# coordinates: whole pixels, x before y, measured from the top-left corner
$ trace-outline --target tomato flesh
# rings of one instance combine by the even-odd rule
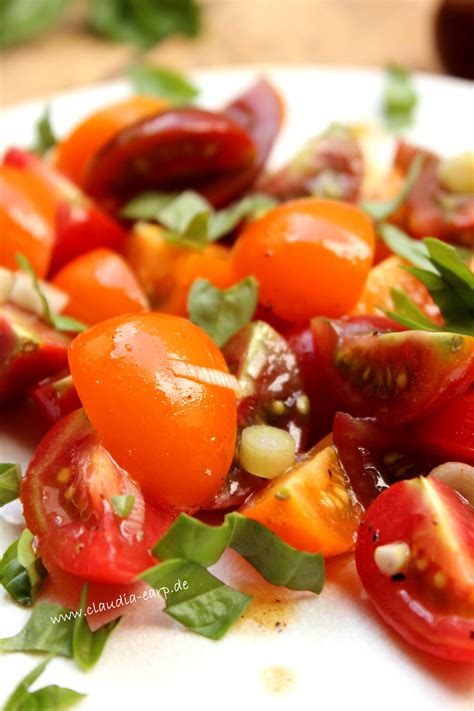
[[[63,372],[40,381],[31,392],[32,399],[47,423],[51,426],[55,424],[63,417],[80,408],[81,404],[72,380],[72,377],[68,371]]]
[[[421,477],[393,485],[379,496],[366,512],[359,528],[356,549],[356,564],[363,586],[377,609],[386,622],[411,644],[433,655],[453,661],[474,662],[474,509],[452,489],[436,479]],[[377,547],[393,543],[405,543],[408,547],[408,558],[398,572],[392,575],[384,573],[377,565],[374,557]]]

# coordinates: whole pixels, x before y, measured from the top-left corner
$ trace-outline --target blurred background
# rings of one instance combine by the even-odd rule
[[[119,77],[133,63],[145,56],[158,63],[181,69],[243,63],[314,63],[340,65],[385,65],[393,61],[408,68],[432,72],[450,71],[467,77],[474,73],[474,26],[474,0],[315,0],[0,0],[0,91],[3,105],[101,80]]]

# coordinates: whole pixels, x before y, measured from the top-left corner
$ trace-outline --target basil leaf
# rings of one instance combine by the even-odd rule
[[[118,516],[125,518],[129,516],[133,509],[135,501],[135,497],[132,495],[119,495],[111,497],[111,502],[114,509]]]
[[[376,221],[380,221],[385,220],[394,213],[402,206],[420,174],[424,160],[424,156],[419,154],[413,159],[403,185],[398,195],[391,199],[379,201],[375,200],[361,200],[358,206],[367,213],[370,217]]]
[[[207,525],[185,514],[180,515],[152,550],[153,555],[163,561],[176,558],[182,558],[207,567],[217,562],[227,547],[231,547],[239,553],[271,584],[283,586],[293,590],[321,593],[324,582],[324,560],[321,555],[300,551],[287,544],[265,526],[236,512],[226,515],[224,523],[220,526]]]
[[[398,66],[392,66],[387,69],[386,83],[384,91],[382,109],[384,117],[388,127],[393,129],[397,129],[409,126],[412,123],[414,111],[416,107],[418,99],[416,92],[413,86],[409,72],[403,68]]]
[[[431,321],[417,306],[406,293],[393,287],[390,291],[395,311],[391,311],[380,307],[378,308],[389,317],[392,318],[408,328],[419,330],[439,331],[438,325]]]
[[[34,668],[16,687],[4,706],[4,711],[52,711],[50,710],[58,711],[68,708],[87,696],[72,690],[55,685],[51,685],[32,692],[28,690],[40,676],[51,660],[50,656]]]
[[[384,242],[392,252],[414,265],[427,270],[435,271],[430,261],[426,246],[422,241],[413,239],[400,229],[389,223],[382,223],[377,226],[377,231]]]
[[[179,246],[201,250],[208,244],[208,233],[209,213],[205,212],[201,212],[193,216],[188,224],[181,233],[177,233],[165,230],[161,232],[161,236],[165,239]]]
[[[72,658],[72,638],[74,617],[78,614],[58,605],[50,603],[38,603],[33,610],[31,616],[23,629],[16,636],[0,639],[0,652],[23,652],[30,651],[43,652]]]
[[[0,562],[0,582],[14,600],[21,605],[26,606],[32,605],[47,575],[47,571],[42,564],[42,560],[35,555],[32,548],[33,536],[29,530],[25,529],[18,540],[13,542],[5,552]]]
[[[46,107],[43,114],[37,122],[35,128],[36,135],[35,142],[32,148],[32,150],[40,155],[44,155],[48,150],[56,145],[57,141],[51,125],[49,111],[48,107]]]
[[[1,26],[0,37],[0,47],[5,48],[31,39],[41,33],[58,20],[70,0],[1,0],[0,5]]]
[[[90,327],[88,325],[74,318],[65,315],[59,314],[51,314],[51,324],[56,330],[61,331],[72,333],[79,333],[85,331]]]
[[[145,48],[149,48],[166,38],[177,33],[193,36],[198,34],[200,27],[200,17],[199,6],[196,0],[90,0],[89,7],[89,21],[96,32],[115,41],[131,43]]]
[[[165,613],[196,633],[212,639],[220,639],[243,613],[252,598],[226,585],[201,566],[193,562],[179,559],[171,559],[158,564],[141,574],[140,578],[156,589],[166,602]]]
[[[129,72],[129,77],[136,93],[148,95],[157,96],[176,104],[183,104],[192,102],[199,95],[199,90],[182,74],[166,67],[153,66],[146,64],[140,64],[132,67]]]
[[[82,590],[80,604],[80,609],[83,613],[74,619],[73,626],[72,647],[74,659],[82,669],[88,669],[93,667],[99,659],[102,653],[109,636],[123,618],[119,618],[101,627],[94,632],[91,631],[85,617],[84,611],[86,610],[88,585],[85,584]]]
[[[468,309],[474,310],[474,275],[462,260],[456,249],[452,246],[440,240],[433,238],[427,238],[423,241],[427,248],[431,261],[442,277],[452,288],[460,299],[463,301]]]
[[[135,197],[131,200],[121,209],[120,214],[124,219],[139,220],[154,220],[159,221],[159,215],[164,207],[179,197],[179,193],[169,193],[154,191],[147,191]]]
[[[12,464],[6,463],[4,464],[0,464],[0,507],[1,507],[18,498],[21,481],[21,467],[17,464]]]
[[[186,190],[167,203],[161,208],[157,214],[156,218],[162,225],[175,232],[180,233],[184,233],[194,218],[199,215],[205,213],[210,213],[212,208],[206,199],[199,194],[191,190]]]
[[[189,317],[192,322],[199,326],[210,335],[219,347],[223,346],[232,336],[252,319],[257,305],[258,297],[258,283],[253,277],[247,277],[232,287],[222,290],[215,287],[206,279],[198,279],[193,282],[188,297],[188,307]]]
[[[277,205],[277,201],[273,198],[263,193],[257,193],[245,197],[241,200],[234,203],[227,208],[213,213],[210,218],[209,239],[214,241],[228,234],[246,218],[260,216]]]

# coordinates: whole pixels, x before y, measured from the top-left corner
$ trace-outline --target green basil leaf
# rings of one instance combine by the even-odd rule
[[[33,692],[28,691],[34,682],[38,679],[53,657],[48,657],[37,665],[16,687],[4,706],[4,711],[52,711],[50,710],[59,711],[68,708],[87,696],[70,689],[52,685],[45,687]]]
[[[414,265],[426,270],[435,271],[430,261],[426,245],[420,240],[416,240],[410,237],[403,231],[397,227],[389,223],[381,223],[377,225],[377,231],[379,235],[392,252]]]
[[[393,311],[379,307],[381,311],[391,318],[405,326],[412,329],[420,330],[439,331],[439,326],[430,320],[417,306],[406,293],[393,287],[390,291],[395,310]]]
[[[151,587],[155,588],[166,601],[165,612],[178,622],[200,635],[214,639],[220,639],[243,613],[252,598],[226,585],[211,574],[203,567],[193,562],[179,559],[171,559],[156,565],[140,575]]]
[[[68,657],[72,657],[72,639],[74,618],[79,614],[57,605],[50,603],[38,603],[34,608],[30,617],[24,628],[16,636],[0,639],[0,652],[25,652],[29,651],[42,652]]]
[[[61,314],[51,314],[51,324],[56,330],[61,331],[72,333],[79,333],[86,330],[90,327],[82,322],[74,318]]]
[[[388,127],[394,129],[398,129],[406,127],[412,123],[414,112],[418,99],[416,92],[413,86],[409,72],[401,67],[397,66],[392,66],[387,69],[386,83],[383,96],[382,111]]]
[[[159,221],[159,215],[164,207],[179,197],[179,193],[169,193],[154,191],[146,191],[133,198],[121,209],[120,214],[122,218],[133,220],[140,220],[147,221],[154,220]]]
[[[258,193],[249,195],[231,205],[227,208],[213,213],[210,218],[209,239],[214,241],[228,234],[240,224],[244,219],[260,216],[277,205],[277,201],[273,198],[263,193]]]
[[[186,559],[206,567],[210,566],[217,562],[227,547],[231,547],[241,555],[271,584],[284,586],[294,590],[310,591],[320,593],[324,583],[324,561],[321,555],[299,551],[286,543],[265,526],[236,512],[226,515],[224,522],[221,526],[208,525],[186,514],[181,514],[154,547],[152,551],[153,555],[162,561],[174,558]]]
[[[184,233],[194,218],[199,215],[205,213],[210,213],[212,208],[206,199],[199,194],[191,190],[188,190],[183,192],[163,206],[156,215],[156,220],[173,232]]]
[[[258,297],[258,283],[253,277],[247,277],[234,286],[222,290],[215,287],[206,279],[198,279],[193,282],[188,297],[188,309],[190,320],[207,332],[219,347],[223,346],[232,336],[252,319],[257,305]]]
[[[58,20],[70,0],[1,0],[0,5],[1,26],[0,37],[0,47],[5,48],[29,40],[41,33]]]
[[[423,240],[432,262],[444,280],[450,285],[457,295],[465,304],[469,310],[474,311],[474,275],[461,258],[457,250],[452,246],[438,239],[432,238],[427,238]]]
[[[413,160],[402,187],[398,195],[388,200],[361,200],[358,206],[367,213],[370,217],[376,221],[381,221],[385,220],[394,213],[402,206],[420,174],[424,161],[424,157],[419,153]]]
[[[209,213],[205,212],[201,212],[193,216],[183,232],[177,233],[165,230],[161,232],[161,236],[165,239],[179,246],[201,250],[208,244],[208,235]]]
[[[118,495],[111,497],[111,502],[114,509],[118,516],[122,518],[125,518],[129,516],[133,509],[135,501],[135,497],[132,495]]]
[[[140,64],[132,67],[129,72],[129,77],[136,93],[160,97],[175,104],[184,104],[192,102],[199,95],[199,90],[182,74],[166,67],[154,66],[146,64]]]
[[[90,0],[89,7],[89,21],[96,32],[115,41],[132,43],[145,48],[151,47],[167,37],[178,33],[193,36],[198,34],[200,27],[200,17],[199,6],[196,0],[155,0],[151,1],[135,0]]]
[[[25,606],[31,606],[36,598],[48,573],[42,563],[41,559],[36,556],[32,548],[33,536],[29,530],[25,529],[18,540],[13,542],[5,552],[0,562],[0,582],[14,600],[19,604]]]
[[[4,464],[0,464],[0,507],[1,507],[18,498],[21,481],[21,467],[17,464],[12,464],[6,463]]]
[[[44,155],[48,150],[56,145],[57,140],[51,125],[50,116],[48,107],[46,107],[42,115],[36,124],[35,129],[36,136],[32,150],[39,155]]]
[[[122,618],[119,618],[101,627],[94,632],[91,631],[85,617],[84,611],[86,610],[88,585],[85,584],[81,593],[80,610],[84,613],[74,619],[73,626],[72,647],[74,659],[82,669],[88,669],[93,667],[99,659],[110,635],[120,622]]]

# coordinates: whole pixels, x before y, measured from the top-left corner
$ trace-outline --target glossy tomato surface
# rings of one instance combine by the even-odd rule
[[[260,283],[259,302],[289,323],[303,323],[316,315],[339,316],[348,312],[355,304],[362,290],[372,262],[375,240],[371,221],[364,213],[354,206],[341,202],[311,198],[303,198],[282,205],[271,210],[262,217],[249,223],[242,231],[235,245],[233,255],[236,272],[241,277],[253,274]]]
[[[47,423],[51,426],[55,424],[63,417],[80,408],[81,404],[72,380],[72,377],[68,371],[62,371],[61,373],[41,380],[32,390],[30,394],[33,401]]]
[[[474,662],[474,509],[452,489],[437,479],[421,477],[396,484],[380,495],[367,511],[359,528],[356,549],[356,563],[358,572],[365,589],[380,614],[402,637],[415,646],[436,656],[454,661]],[[394,543],[403,545],[404,553],[393,574],[383,571],[376,562],[376,549]]]
[[[225,478],[234,454],[236,434],[236,398],[233,379],[228,373],[224,358],[215,344],[205,333],[185,319],[160,313],[144,313],[114,318],[99,324],[77,337],[70,348],[69,360],[74,382],[87,413],[105,445],[115,458],[140,484],[144,492],[152,501],[181,509],[197,509],[214,496]]]

